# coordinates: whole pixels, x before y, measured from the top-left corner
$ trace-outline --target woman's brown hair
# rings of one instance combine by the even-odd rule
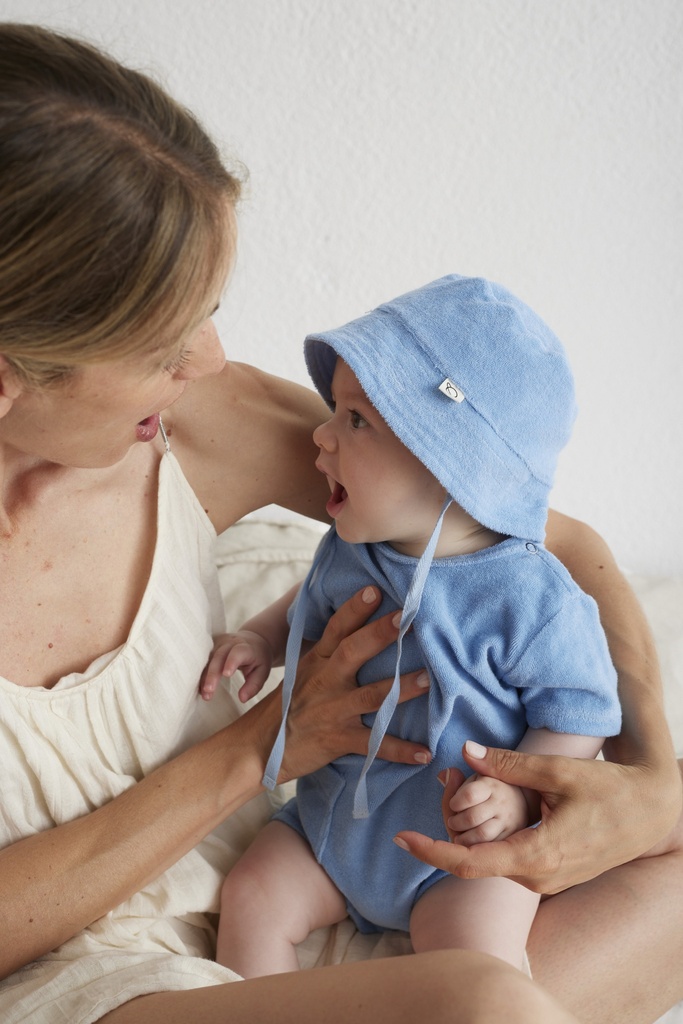
[[[124,67],[90,45],[35,26],[0,23],[0,350],[26,385],[43,386],[65,377],[73,367],[134,354],[145,348],[169,349],[176,338],[196,324],[202,306],[233,253],[232,218],[227,216],[240,194],[240,179],[225,168],[216,148],[196,119],[147,76]]]

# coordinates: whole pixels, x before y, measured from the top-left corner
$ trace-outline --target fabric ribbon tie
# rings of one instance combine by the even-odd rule
[[[394,678],[390,689],[377,712],[370,734],[367,756],[361,771],[354,796],[353,818],[365,818],[369,816],[367,785],[366,777],[369,769],[376,757],[398,703],[400,692],[400,666],[403,639],[419,609],[423,591],[439,538],[445,514],[453,499],[447,497],[428,543],[418,562],[406,596],[400,620]],[[282,696],[282,718],[279,730],[268,760],[262,782],[271,791],[276,785],[284,754],[287,717],[291,702],[306,618],[310,583],[317,570],[315,562],[302,586],[297,598],[287,643]]]
[[[400,692],[400,665],[403,639],[419,609],[423,591],[439,538],[445,514],[453,499],[447,497],[428,543],[418,562],[406,596],[400,622],[397,644],[396,664],[394,678],[390,689],[377,712],[371,731],[368,747],[368,752],[359,779],[354,796],[353,818],[368,818],[369,812],[366,775],[376,757],[398,703]]]
[[[285,744],[286,722],[295,683],[306,617],[310,581],[317,568],[314,563],[298,594],[286,647],[285,670],[282,688],[282,717],[280,727],[266,766],[262,781],[264,786],[270,790],[275,788],[284,755]]]

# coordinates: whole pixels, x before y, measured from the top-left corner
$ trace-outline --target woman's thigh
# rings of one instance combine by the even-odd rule
[[[347,1024],[351,1020],[358,1024],[376,1024],[376,1020],[389,1020],[394,1024],[410,1024],[426,1019],[432,1024],[510,1024],[577,1024],[576,1018],[564,1010],[537,985],[515,969],[491,957],[467,951],[442,951],[315,969],[188,991],[159,993],[140,997],[101,1018],[101,1024],[185,1024],[189,1020],[196,1024],[271,1024],[275,1016],[280,1024]]]
[[[647,856],[614,869],[597,878],[545,900],[540,907],[530,934],[528,950],[533,976],[586,1024],[649,1024],[683,998],[683,820],[669,840],[669,852],[656,856]]]

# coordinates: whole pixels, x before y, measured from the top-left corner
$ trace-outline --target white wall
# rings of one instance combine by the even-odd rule
[[[306,381],[300,343],[307,331],[340,324],[379,302],[446,272],[481,273],[507,284],[541,313],[564,341],[575,369],[581,411],[574,436],[561,461],[553,504],[592,523],[606,536],[622,564],[644,572],[683,572],[683,549],[678,530],[683,493],[680,412],[683,389],[682,321],[683,6],[679,0],[197,0],[71,0],[0,0],[1,17],[41,22],[88,37],[130,64],[151,71],[196,112],[229,152],[235,153],[250,169],[249,195],[242,209],[239,265],[219,320],[228,355]]]

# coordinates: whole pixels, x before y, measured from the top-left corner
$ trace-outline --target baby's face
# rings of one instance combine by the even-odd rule
[[[403,553],[417,557],[421,554],[433,530],[445,497],[444,489],[421,462],[403,445],[368,400],[355,375],[343,360],[338,358],[331,387],[335,408],[331,419],[316,429],[312,438],[321,450],[315,466],[327,476],[332,493],[327,506],[328,514],[335,519],[339,536],[351,543],[386,541]]]

